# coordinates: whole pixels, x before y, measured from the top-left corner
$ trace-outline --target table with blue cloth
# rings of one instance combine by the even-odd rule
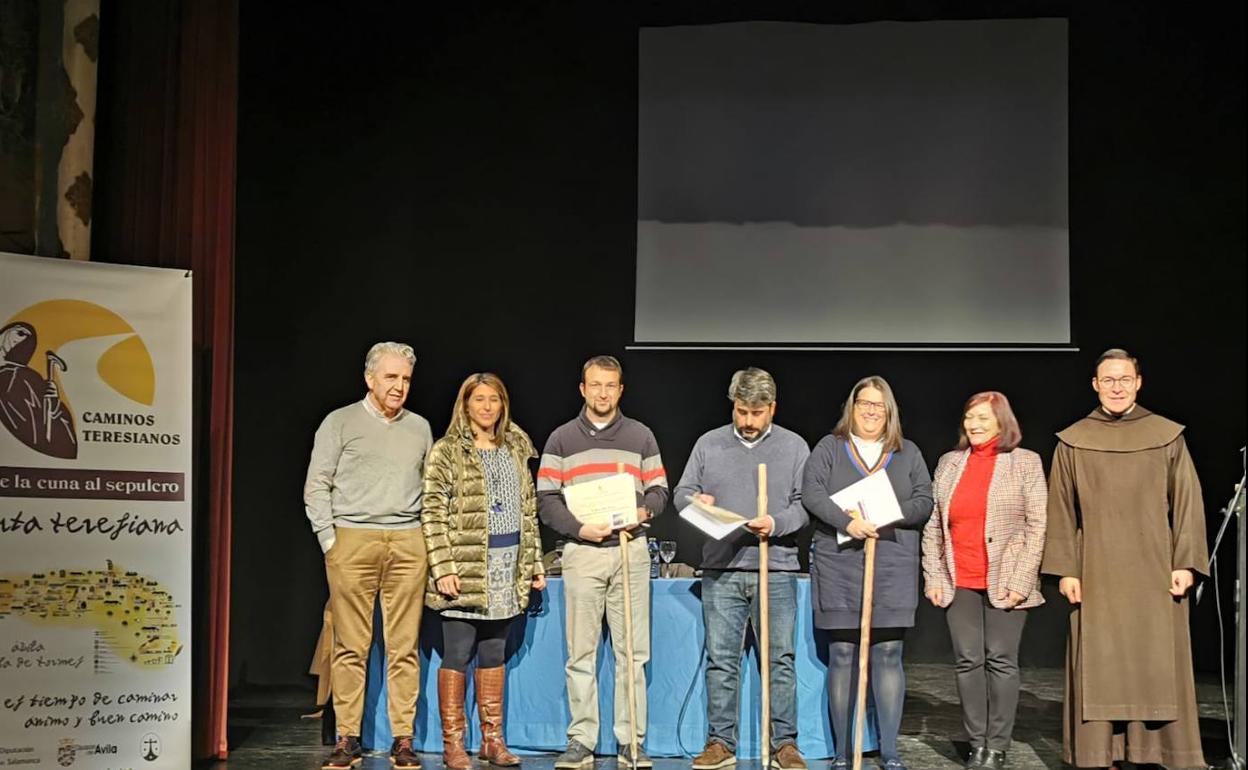
[[[651,755],[663,757],[692,756],[700,752],[707,737],[704,638],[700,579],[651,580],[651,659],[646,668],[650,718],[643,749]],[[509,641],[505,701],[505,738],[510,748],[518,753],[559,752],[567,746],[566,730],[571,718],[565,692],[564,592],[562,579],[552,578],[538,600],[514,623]],[[827,705],[825,652],[818,650],[812,627],[809,579],[797,580],[798,607],[771,606],[771,613],[797,612],[796,649],[799,748],[808,758],[825,758],[834,755]],[[417,752],[441,752],[441,729],[436,683],[442,643],[439,614],[426,611],[421,632],[421,685],[413,737]],[[382,625],[378,616],[369,662],[361,741],[367,749],[389,749],[392,735],[387,714]],[[756,654],[752,644],[743,667],[737,757],[760,757],[761,686]],[[596,753],[613,756],[617,749],[613,728],[614,663],[605,627],[598,658],[600,733]],[[481,745],[470,672],[465,706],[469,720],[464,740],[470,751]],[[875,719],[869,708],[864,750],[877,748]]]

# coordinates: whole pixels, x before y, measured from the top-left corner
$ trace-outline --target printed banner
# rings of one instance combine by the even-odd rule
[[[0,767],[70,768],[124,770],[191,767],[191,426],[192,422],[191,279],[185,271],[130,267],[0,254]]]

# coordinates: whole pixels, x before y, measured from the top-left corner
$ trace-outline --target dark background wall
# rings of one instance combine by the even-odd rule
[[[302,682],[327,596],[321,556],[304,517],[300,494],[313,431],[326,412],[362,395],[361,360],[372,341],[410,340],[419,355],[409,406],[443,430],[457,385],[472,370],[497,370],[512,390],[515,417],[538,441],[577,411],[579,364],[592,353],[621,354],[627,371],[623,410],[654,428],[673,484],[697,436],[730,416],[724,394],[730,372],[748,363],[772,370],[780,386],[778,421],[814,442],[825,433],[853,381],[870,372],[887,376],[900,398],[905,433],[922,447],[930,465],[953,443],[962,400],[979,389],[1002,389],[1013,399],[1030,447],[1049,457],[1055,432],[1094,407],[1089,368],[1100,349],[1125,345],[1144,360],[1143,404],[1184,423],[1205,487],[1210,533],[1240,471],[1239,447],[1244,444],[1244,16],[1240,3],[1190,9],[1162,3],[1011,3],[1009,15],[1070,17],[1070,203],[1073,330],[1080,353],[839,353],[623,352],[632,339],[636,210],[636,50],[638,25],[761,19],[825,22],[1000,16],[1003,4],[919,2],[819,4],[741,1],[702,11],[703,3],[474,3],[371,5],[243,4],[237,266],[237,377],[233,653],[236,682]],[[1024,644],[1024,665],[1060,665],[1066,609],[1056,600],[1033,613]],[[929,607],[922,610],[907,653],[915,659],[949,659],[944,619]],[[1217,665],[1216,628],[1210,598],[1193,612],[1197,667]],[[654,527],[658,536],[678,536],[681,560],[695,560],[699,539],[670,513]]]

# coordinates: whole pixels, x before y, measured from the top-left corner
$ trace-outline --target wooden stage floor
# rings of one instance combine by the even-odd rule
[[[230,760],[206,765],[213,770],[318,770],[328,751],[320,742],[320,721],[300,717],[312,709],[312,691],[289,689],[251,689],[234,695],[230,711]],[[957,770],[961,768],[960,719],[952,665],[912,664],[907,665],[907,699],[900,743],[902,756],[912,770]],[[1060,761],[1062,672],[1057,669],[1025,669],[1014,741],[1007,763],[1008,770],[1058,770],[1068,767]],[[1229,753],[1221,694],[1216,678],[1198,677],[1197,690],[1206,759],[1216,767],[1223,766]],[[523,757],[523,770],[553,770],[553,755]],[[690,760],[681,758],[655,759],[655,770],[687,770]],[[386,754],[367,755],[360,770],[380,770],[391,767]],[[421,755],[426,770],[442,770],[440,754]],[[596,770],[616,770],[614,758],[599,758]],[[758,760],[738,763],[738,770],[760,770]],[[811,770],[823,770],[828,763],[809,757]],[[877,767],[874,757],[863,763],[866,768]]]

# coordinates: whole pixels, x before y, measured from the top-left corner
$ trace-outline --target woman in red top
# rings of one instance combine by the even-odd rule
[[[956,659],[957,681],[965,728],[973,750],[966,764],[967,769],[1000,770],[1004,765],[1016,714],[1020,679],[1018,652],[1027,609],[1043,604],[1038,577],[1045,536],[1047,487],[1039,454],[1018,447],[1022,432],[1005,396],[997,391],[974,394],[965,404],[958,448],[941,456],[933,478],[934,512],[924,528],[922,550],[925,596],[937,607],[945,608]]]

